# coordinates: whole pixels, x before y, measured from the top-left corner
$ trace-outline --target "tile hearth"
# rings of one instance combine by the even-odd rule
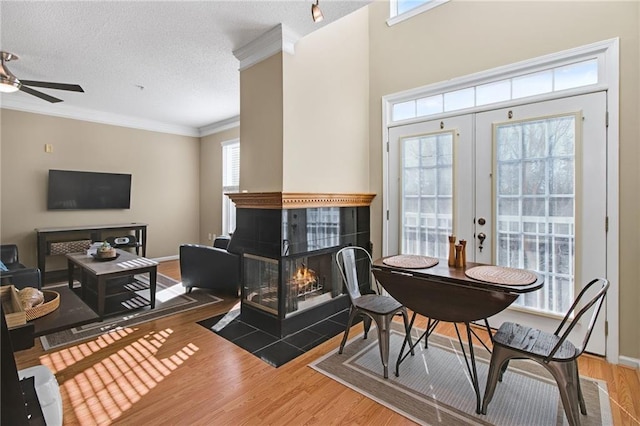
[[[274,367],[279,367],[335,336],[344,333],[348,319],[348,310],[343,310],[332,316],[286,337],[279,338],[244,322],[240,320],[238,316],[221,315],[198,322],[199,324],[256,356]]]

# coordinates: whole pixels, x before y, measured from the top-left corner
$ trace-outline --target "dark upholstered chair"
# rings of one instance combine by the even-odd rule
[[[20,269],[9,272],[10,273],[5,272],[0,275],[0,281],[2,285],[14,285],[16,288],[21,289],[27,287],[31,287],[39,289],[42,287],[41,280],[41,274],[39,268],[23,268],[25,269]]]
[[[9,271],[0,271],[0,285],[13,285],[17,288],[32,287],[41,289],[41,277],[40,270],[36,268],[28,268],[19,261],[18,247],[14,244],[5,244],[0,246],[0,259]]]
[[[581,291],[555,332],[551,334],[529,327],[509,322],[504,322],[493,337],[493,349],[481,413],[486,414],[488,405],[492,398],[498,381],[501,381],[510,359],[529,359],[539,363],[549,371],[556,380],[566,416],[570,425],[580,425],[579,411],[586,416],[586,408],[582,392],[580,387],[577,358],[584,352],[610,284],[606,279],[594,279]],[[570,333],[588,311],[592,311],[589,323],[586,327],[580,347],[577,347],[567,339]],[[595,290],[596,294],[587,300],[587,294],[591,295]],[[572,316],[577,307],[581,308],[572,318]]]
[[[14,244],[5,244],[0,246],[0,259],[5,266],[11,271],[25,268],[25,266],[19,262],[18,247]]]
[[[234,297],[238,297],[240,286],[240,254],[230,252],[225,248],[229,245],[229,240],[216,239],[216,247],[192,244],[184,244],[180,246],[180,264],[182,283],[188,293],[195,287],[222,291]]]
[[[351,326],[358,315],[363,315],[364,325],[364,336],[366,340],[372,319],[376,323],[378,334],[379,346],[384,372],[384,378],[388,378],[388,366],[390,331],[390,325],[394,315],[399,314],[403,315],[406,336],[409,340],[410,347],[412,347],[411,342],[407,310],[404,306],[391,297],[382,295],[382,290],[371,271],[372,259],[368,252],[363,248],[355,246],[342,248],[336,255],[336,261],[351,302],[348,323],[340,346],[339,353],[343,352]],[[361,294],[358,276],[358,258],[367,268],[364,272],[372,284],[371,294]]]

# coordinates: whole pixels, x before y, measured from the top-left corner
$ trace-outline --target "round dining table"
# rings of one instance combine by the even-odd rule
[[[522,294],[532,292],[542,288],[544,281],[540,274],[526,270],[468,262],[465,266],[460,268],[449,266],[446,259],[435,259],[426,257],[421,263],[419,257],[402,255],[385,257],[375,260],[372,267],[374,276],[390,295],[413,312],[410,324],[411,329],[417,314],[428,318],[428,326],[422,336],[414,342],[415,347],[425,336],[426,341],[437,325],[441,321],[454,323],[458,338],[471,379],[476,397],[476,413],[481,414],[481,400],[472,339],[472,334],[490,351],[469,325],[474,322],[482,321],[491,337],[492,332],[487,319],[509,307]],[[468,358],[458,327],[459,323],[465,324],[469,356]],[[406,345],[405,339],[396,364],[396,377],[399,373],[400,364],[410,352],[404,353]]]

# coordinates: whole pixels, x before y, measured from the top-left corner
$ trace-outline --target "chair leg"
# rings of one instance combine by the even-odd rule
[[[553,361],[543,365],[549,370],[556,380],[566,416],[570,426],[580,426],[579,403],[577,376],[577,368],[574,364],[576,360],[569,362],[555,362]]]
[[[499,378],[498,379],[499,382],[502,382],[504,374],[505,373],[507,369],[509,364],[509,360],[507,360],[502,366],[500,370]]]
[[[501,346],[495,345],[492,352],[489,370],[482,405],[481,413],[486,415],[488,406],[492,399],[498,382],[502,375],[502,366],[508,364],[509,359],[512,355],[511,351]]]
[[[580,383],[580,379],[577,360],[576,359],[575,364],[577,385],[580,408],[582,415],[587,415],[586,405],[584,399]]]
[[[358,311],[352,304],[350,307],[349,317],[348,321],[338,353],[342,355],[344,347],[348,338],[349,332],[352,325],[353,321],[358,313]]]
[[[364,314],[363,313],[363,317],[364,335],[364,339],[367,339],[369,330],[370,330],[371,325],[372,321],[370,317],[368,315]]]
[[[389,342],[390,338],[389,331],[389,327],[392,320],[394,313],[389,315],[378,315],[374,316],[378,332],[379,348],[383,366],[384,378],[387,379],[388,377],[388,369],[389,347]]]

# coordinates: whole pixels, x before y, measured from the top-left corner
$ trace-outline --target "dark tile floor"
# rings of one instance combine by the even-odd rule
[[[253,354],[274,367],[278,367],[335,336],[344,332],[348,319],[348,310],[344,310],[332,316],[308,327],[296,333],[283,338],[279,338],[256,328],[240,320],[237,311],[214,317],[199,322],[197,323]]]

